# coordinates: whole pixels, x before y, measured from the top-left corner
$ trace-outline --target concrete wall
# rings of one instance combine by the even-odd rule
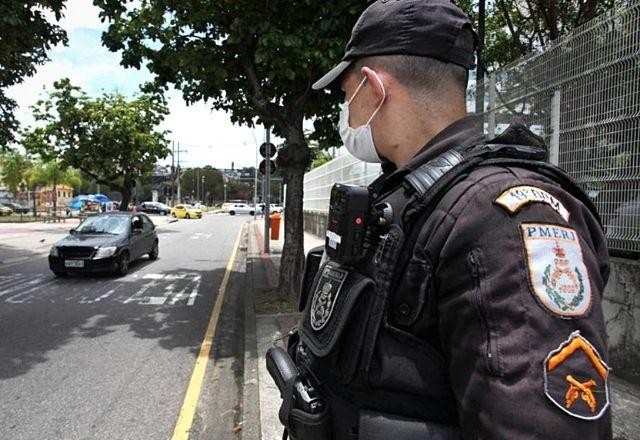
[[[640,384],[640,261],[613,258],[611,274],[604,295],[603,309],[605,318],[609,344],[610,358],[610,364],[616,375]],[[324,238],[327,221],[327,212],[304,211],[304,227],[305,231]]]
[[[603,309],[607,328],[610,356],[610,364],[616,375],[640,384],[640,261],[612,258],[612,271],[604,295]]]

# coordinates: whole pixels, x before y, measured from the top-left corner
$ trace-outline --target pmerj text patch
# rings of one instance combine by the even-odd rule
[[[584,263],[578,235],[573,229],[550,224],[525,223],[521,225],[527,263],[528,273],[533,295],[543,307],[554,314],[565,318],[569,318],[582,316],[588,312],[591,302],[591,286],[588,272]]]
[[[610,404],[608,380],[609,368],[593,345],[576,330],[557,348],[549,353],[544,362],[543,370],[545,395],[561,410],[574,417],[586,420],[594,420],[601,417]]]
[[[495,201],[495,203],[505,208],[509,213],[513,214],[517,212],[524,206],[531,203],[545,203],[562,216],[565,221],[569,221],[570,213],[558,199],[546,191],[542,189],[532,186],[517,186],[508,189],[501,194]]]

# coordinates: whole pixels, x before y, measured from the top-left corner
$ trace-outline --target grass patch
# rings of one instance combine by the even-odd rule
[[[298,308],[298,300],[295,298],[290,298],[282,295],[276,290],[259,290],[255,292],[254,302],[255,312],[258,315],[285,314],[298,313],[297,306]]]

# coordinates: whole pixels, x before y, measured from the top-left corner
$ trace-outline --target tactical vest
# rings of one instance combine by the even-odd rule
[[[329,260],[320,262],[318,248],[308,256],[301,296],[302,317],[298,328],[299,343],[290,344],[289,352],[300,370],[311,378],[328,404],[325,414],[316,415],[311,429],[281,412],[281,418],[293,438],[316,439],[362,439],[371,440],[395,438],[410,439],[457,439],[457,414],[456,401],[450,385],[447,361],[435,338],[429,341],[418,338],[404,329],[417,319],[418,301],[429,301],[435,298],[418,298],[413,293],[430,281],[431,268],[425,266],[428,262],[415,258],[414,251],[422,245],[422,227],[447,191],[479,166],[515,166],[534,170],[560,184],[564,190],[580,200],[599,218],[591,202],[572,179],[557,167],[545,163],[546,149],[525,145],[486,143],[450,150],[406,175],[402,184],[384,194],[376,195],[374,204],[389,204],[393,213],[391,225],[375,240],[361,263],[346,267]]]

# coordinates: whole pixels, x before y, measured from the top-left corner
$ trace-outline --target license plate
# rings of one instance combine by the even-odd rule
[[[84,267],[84,261],[82,260],[65,260],[65,267],[72,268],[80,268]]]

